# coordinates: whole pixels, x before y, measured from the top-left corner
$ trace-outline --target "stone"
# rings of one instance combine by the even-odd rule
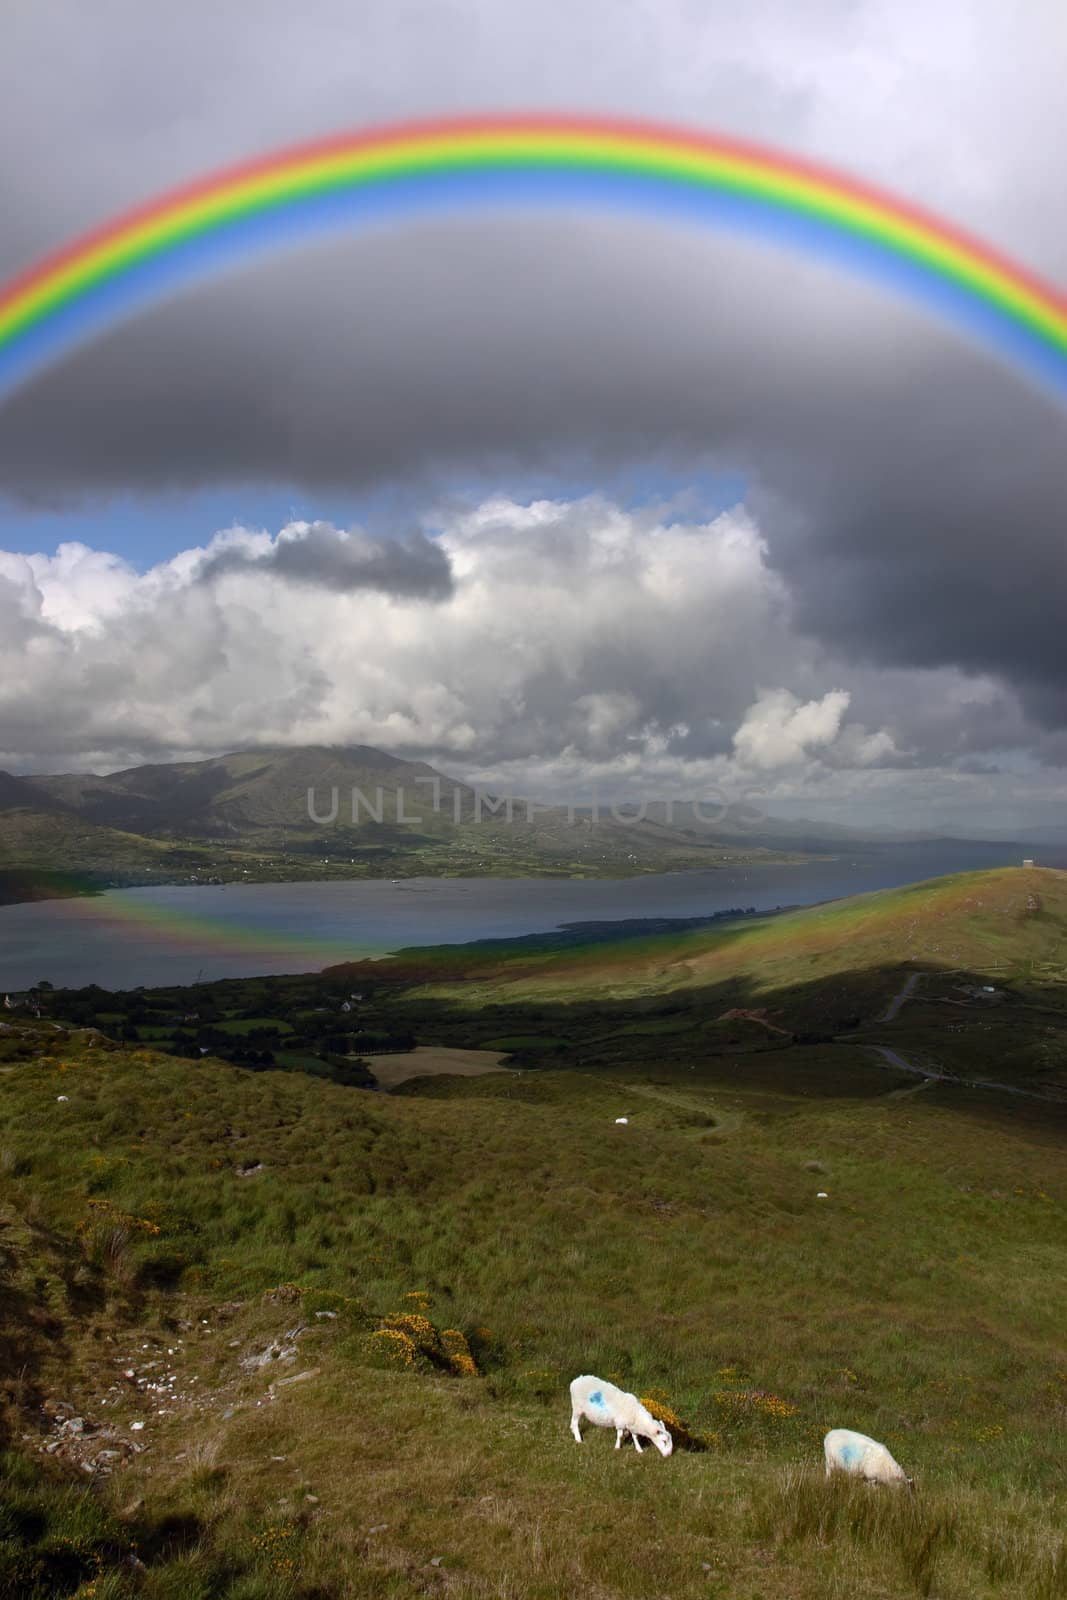
[[[271,1389],[278,1388],[307,1380],[317,1376],[320,1371],[319,1367],[305,1370],[299,1373],[277,1380],[271,1385]]]

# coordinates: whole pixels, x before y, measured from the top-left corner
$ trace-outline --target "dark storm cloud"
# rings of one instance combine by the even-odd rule
[[[894,688],[880,696],[876,675],[950,667],[1004,681],[1003,694],[936,713],[898,698],[891,720],[920,761],[951,748],[963,756],[1067,723],[1067,662],[1056,614],[1063,585],[1066,416],[990,356],[876,289],[756,247],[618,219],[528,217],[426,222],[287,254],[190,293],[118,331],[17,395],[0,413],[0,486],[18,501],[56,503],[88,493],[264,480],[330,490],[394,481],[434,488],[446,476],[568,468],[621,480],[632,462],[685,476],[710,464],[745,473],[770,557],[792,594],[792,625],[813,648],[856,666],[855,708],[872,727],[886,721]],[[297,9],[265,0],[254,11],[198,0],[165,13],[127,0],[38,0],[7,20],[0,69],[0,149],[10,152],[0,274],[119,208],[222,163],[345,126],[428,112],[542,104],[651,115],[727,129],[838,163],[958,219],[1051,274],[1067,277],[1067,236],[1057,204],[1067,105],[1060,91],[1067,34],[1060,5],[1042,0],[1018,17],[988,0],[949,0],[934,10],[916,0],[755,0],[747,7],[682,0],[548,0],[538,8],[465,0],[418,7],[320,0]],[[350,562],[334,529],[295,551],[280,542],[266,560],[279,577],[340,585],[397,561],[414,587],[445,594],[448,574],[423,549]],[[667,675],[643,688],[643,709],[669,723],[687,700]],[[684,737],[722,747],[729,728]],[[265,558],[212,553],[213,567]],[[613,661],[596,692],[626,675]],[[739,683],[728,698],[735,712],[748,690]]]
[[[197,573],[198,581],[209,582],[234,572],[260,574],[292,583],[327,589],[336,593],[374,591],[399,597],[443,600],[453,592],[451,567],[446,553],[419,529],[405,539],[375,538],[358,529],[343,531],[326,522],[318,522],[286,533],[262,551],[244,542],[216,546],[204,559]]]

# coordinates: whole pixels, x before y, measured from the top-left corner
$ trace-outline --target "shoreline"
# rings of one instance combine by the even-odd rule
[[[272,885],[276,887],[318,884],[381,883],[403,885],[421,880],[437,883],[475,880],[577,883],[622,882],[648,877],[687,876],[697,873],[725,871],[748,867],[780,867],[784,869],[840,859],[838,850],[824,854],[767,852],[761,855],[705,861],[682,866],[640,865],[629,870],[575,873],[546,866],[539,870],[493,872],[477,869],[443,872],[407,871],[394,867],[388,872],[370,873],[312,874],[290,877],[242,872],[231,877],[191,881],[187,876],[132,873],[117,881],[109,874],[75,873],[50,868],[0,867],[0,908],[63,899],[94,898],[110,892],[160,888],[201,889]]]

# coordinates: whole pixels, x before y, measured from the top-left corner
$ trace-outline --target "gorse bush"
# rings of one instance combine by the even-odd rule
[[[664,1424],[671,1434],[675,1448],[693,1451],[705,1451],[709,1446],[709,1441],[704,1437],[692,1431],[686,1423],[682,1421],[671,1407],[664,1391],[657,1390],[649,1394],[637,1396],[640,1401],[654,1418]]]
[[[365,1347],[373,1363],[401,1370],[418,1368],[442,1371],[461,1377],[478,1376],[478,1370],[468,1339],[462,1331],[454,1328],[441,1331],[424,1314],[416,1312],[401,1312],[383,1317],[365,1341]]]

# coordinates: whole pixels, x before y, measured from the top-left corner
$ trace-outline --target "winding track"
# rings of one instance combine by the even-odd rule
[[[864,1047],[880,1054],[891,1067],[929,1081],[946,1082],[958,1087],[1008,1093],[1052,1104],[1063,1104],[1062,1100],[1015,1086],[988,1080],[970,1080],[957,1075],[920,1067],[908,1062],[895,1050],[879,1044],[869,1044]]]
[[[881,1022],[889,1022],[894,1020],[904,1002],[911,996],[921,976],[920,972],[915,972],[908,977],[900,991],[892,998],[886,1011],[882,1017],[877,1020]]]

